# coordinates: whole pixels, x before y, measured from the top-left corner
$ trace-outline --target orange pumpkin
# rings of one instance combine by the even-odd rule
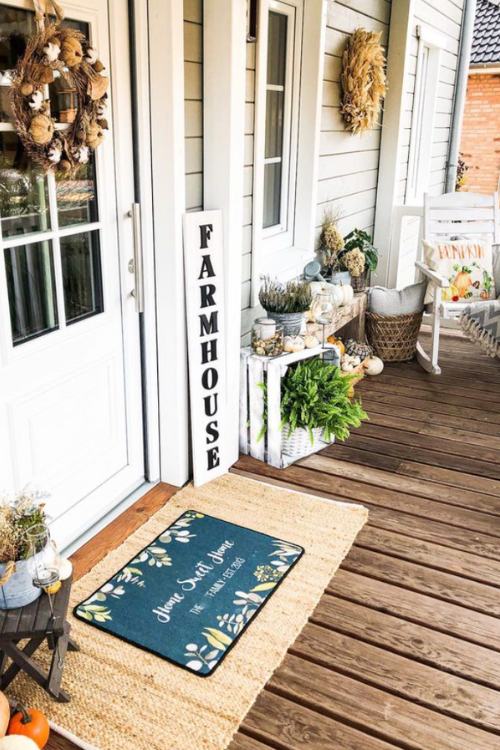
[[[4,693],[0,692],[0,737],[5,736],[9,724],[10,716],[10,706],[8,701]]]
[[[40,749],[44,748],[48,741],[50,732],[49,724],[44,714],[40,711],[33,708],[27,709],[19,706],[17,711],[12,717],[9,723],[7,735],[23,735],[33,740]]]
[[[337,346],[342,357],[345,353],[345,346],[341,339],[336,338],[334,335],[330,335],[327,339],[328,343],[332,344]]]

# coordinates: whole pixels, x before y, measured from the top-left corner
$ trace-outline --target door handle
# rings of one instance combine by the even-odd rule
[[[133,260],[129,262],[128,267],[129,271],[135,275],[135,287],[132,293],[135,299],[135,307],[137,313],[144,313],[144,287],[143,264],[142,242],[141,223],[141,207],[139,203],[133,203],[128,215],[132,219],[133,233]]]

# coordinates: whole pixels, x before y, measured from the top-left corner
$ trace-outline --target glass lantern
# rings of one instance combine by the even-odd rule
[[[57,92],[57,101],[59,116],[59,122],[66,124],[71,124],[75,121],[77,113],[77,93],[76,89],[62,89]]]
[[[257,355],[267,357],[272,357],[282,355],[284,348],[284,343],[283,326],[278,324],[276,321],[270,318],[263,317],[256,319],[252,327],[251,340],[251,345],[253,352]]]

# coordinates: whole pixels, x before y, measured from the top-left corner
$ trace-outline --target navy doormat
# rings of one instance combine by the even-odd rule
[[[74,613],[77,618],[201,676],[212,674],[305,551],[299,546],[189,509],[92,595],[75,607]]]

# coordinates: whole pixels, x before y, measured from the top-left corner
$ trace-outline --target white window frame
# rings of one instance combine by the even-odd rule
[[[256,132],[263,137],[262,149],[259,142],[259,152],[255,154],[255,163],[259,177],[262,181],[262,208],[260,221],[262,226],[264,213],[264,179],[265,165],[276,162],[276,158],[265,158],[265,137],[267,109],[267,91],[284,89],[284,106],[282,155],[280,159],[282,164],[280,220],[278,224],[262,229],[262,240],[270,251],[294,246],[294,228],[295,186],[297,159],[298,117],[300,82],[300,75],[302,15],[302,0],[269,0],[267,11],[264,15],[260,33],[262,42],[259,46],[258,67],[262,74],[256,87],[256,110],[258,114],[256,121]],[[285,82],[283,87],[268,84],[267,79],[268,47],[268,21],[270,12],[278,13],[287,17],[287,29],[285,75]]]
[[[446,45],[446,37],[438,31],[425,25],[418,25],[417,30],[418,44],[416,72],[411,127],[409,156],[405,200],[406,204],[410,205],[421,204],[425,192],[428,186],[432,153],[432,144],[441,60],[441,51]]]
[[[304,264],[315,256],[315,222],[320,130],[327,3],[319,0],[260,0],[258,19],[256,69],[252,241],[252,306],[257,304],[261,276],[266,273],[286,280],[301,273]],[[292,121],[288,143],[284,142],[283,155],[290,154],[286,167],[288,187],[286,197],[286,213],[282,212],[282,219],[286,217],[286,227],[272,231],[263,229],[265,128],[267,70],[268,22],[268,11],[284,12],[288,7],[295,21],[293,50],[287,49],[293,65],[290,104]],[[301,81],[308,84],[301,87]]]

